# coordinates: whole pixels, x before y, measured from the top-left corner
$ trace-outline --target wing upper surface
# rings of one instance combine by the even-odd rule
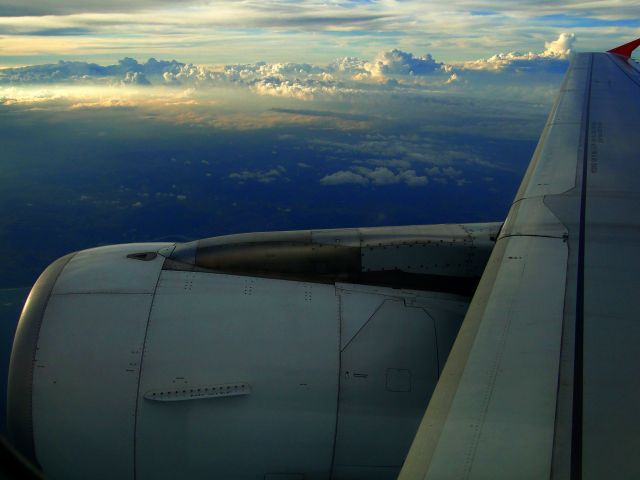
[[[579,54],[574,57],[535,152],[403,468],[400,479],[448,478],[599,477],[614,467],[627,476],[640,473],[632,455],[640,446],[634,427],[640,420],[640,381],[633,372],[638,362],[636,347],[640,342],[640,323],[634,320],[640,283],[635,275],[640,263],[634,251],[640,240],[640,164],[637,160],[640,144],[634,135],[640,126],[640,82],[638,72],[622,57],[612,54]]]

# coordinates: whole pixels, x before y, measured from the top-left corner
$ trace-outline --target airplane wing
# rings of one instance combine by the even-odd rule
[[[640,74],[629,58],[639,39],[606,53],[578,53],[573,59],[529,167],[512,206],[401,472],[400,480],[456,478],[603,478],[612,474],[618,478],[640,478],[640,464],[635,457],[640,449],[640,376],[637,371],[640,359],[640,257],[637,252],[640,240]]]

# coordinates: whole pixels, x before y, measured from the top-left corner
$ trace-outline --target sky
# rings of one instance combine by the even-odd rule
[[[201,64],[252,63],[256,61],[326,63],[345,56],[373,58],[378,52],[395,48],[421,55],[429,53],[441,61],[452,62],[489,57],[498,52],[538,51],[541,45],[565,31],[575,34],[579,41],[575,46],[581,50],[606,49],[638,36],[640,28],[640,3],[636,1],[604,0],[598,1],[494,1],[461,0],[437,1],[405,0],[244,0],[211,1],[127,0],[47,0],[28,2],[21,0],[1,0],[0,5],[0,64],[11,66],[66,60],[80,60],[108,64],[126,56],[142,59],[152,57]]]
[[[17,244],[24,257],[13,256],[15,275],[4,275],[3,284],[27,286],[45,264],[70,250],[110,242],[148,240],[173,235],[185,238],[252,230],[441,222],[503,218],[536,143],[563,76],[574,52],[612,47],[640,36],[640,1],[553,2],[366,0],[232,0],[226,1],[98,0],[0,0],[0,139],[4,147],[0,165],[0,201],[13,207],[0,214],[0,247],[12,249]],[[140,218],[156,218],[160,207],[182,212],[172,223],[144,221],[146,230],[131,225]],[[40,235],[50,236],[49,242],[35,254],[23,247]],[[351,210],[338,205],[358,194]],[[423,202],[440,206],[424,209]],[[167,177],[181,180],[167,185]]]
[[[41,266],[69,249],[122,240],[115,232],[135,231],[123,240],[151,239],[170,233],[189,238],[236,231],[311,226],[341,226],[463,220],[460,211],[472,219],[504,216],[574,51],[609,48],[640,36],[640,1],[551,2],[367,0],[231,0],[227,1],[97,0],[0,0],[0,133],[5,152],[0,162],[0,185],[4,204],[15,207],[0,216],[0,244],[8,248],[33,233],[33,224],[54,229],[68,223],[59,243],[42,253],[17,283],[28,284]],[[130,222],[143,211],[151,218],[167,198],[179,206],[191,208],[192,223],[131,230]],[[142,181],[149,172],[143,169],[127,185],[128,171],[142,157],[146,168],[166,170],[184,182],[170,186]],[[371,210],[365,202],[348,214],[328,208],[337,192],[358,194],[379,206]],[[76,230],[84,225],[68,212],[94,218],[108,206],[121,212],[82,238]],[[190,202],[197,196],[202,203],[218,202],[212,222],[197,222],[198,206]],[[403,201],[403,195],[419,195],[446,208],[436,211]],[[313,212],[296,220],[289,202],[295,189],[301,203]],[[101,171],[110,173],[94,183],[82,183],[82,179]],[[391,190],[397,194],[397,205],[380,203]],[[282,192],[288,192],[277,205],[263,201]],[[477,209],[451,208],[463,198]],[[238,205],[240,211],[230,215],[228,205]],[[327,205],[322,215],[313,201]]]
[[[607,0],[590,2],[354,0],[232,0],[226,1],[98,0],[0,0],[0,167],[0,200],[11,207],[0,214],[0,247],[17,250],[0,282],[7,286],[28,286],[43,266],[69,250],[122,241],[152,240],[174,235],[182,239],[253,230],[491,220],[503,218],[532,153],[573,52],[609,48],[640,36],[640,2]],[[165,210],[179,212],[170,223],[160,219]],[[26,247],[42,236],[49,237],[45,246]]]

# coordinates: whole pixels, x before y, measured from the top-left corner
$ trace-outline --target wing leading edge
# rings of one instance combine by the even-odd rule
[[[573,59],[526,174],[518,192],[402,470],[400,479],[565,477],[599,478],[613,470],[626,478],[640,475],[640,466],[633,457],[640,447],[635,427],[640,421],[640,381],[634,371],[639,359],[640,325],[634,318],[640,304],[639,258],[634,252],[640,242],[640,163],[636,161],[640,142],[630,134],[640,128],[640,76],[625,54],[614,50],[609,53],[578,54]]]

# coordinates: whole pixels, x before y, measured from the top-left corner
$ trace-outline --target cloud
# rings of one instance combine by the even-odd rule
[[[271,76],[254,81],[251,85],[252,90],[260,95],[265,95],[286,97],[290,97],[305,100],[311,100],[320,95],[333,95],[338,93],[338,88],[334,85],[308,79],[303,81],[297,80],[289,80],[274,76]]]
[[[170,5],[175,2],[171,0],[112,0],[105,2],[98,0],[41,0],[37,2],[26,2],[19,0],[3,0],[0,10],[0,15],[5,16],[20,16],[63,15],[90,12],[120,12],[130,10],[141,10],[161,6],[164,4]]]
[[[397,49],[379,53],[372,63],[365,63],[364,68],[368,72],[375,77],[393,75],[426,75],[442,71],[445,65],[435,61],[430,54],[420,57],[414,57],[412,53],[405,52]]]
[[[400,174],[405,183],[410,186],[420,186],[428,184],[428,178],[425,176],[418,176],[414,170],[406,170]]]
[[[441,62],[437,62],[430,53],[423,56],[415,56],[411,53],[396,48],[379,52],[374,59],[370,61],[354,57],[344,57],[333,62],[326,67],[328,71],[338,75],[347,76],[350,80],[359,81],[373,80],[378,82],[385,81],[387,86],[395,86],[399,84],[395,77],[401,78],[406,77],[417,77],[451,72],[451,67]]]
[[[429,182],[426,176],[418,176],[414,170],[406,170],[395,173],[387,167],[378,167],[374,169],[370,169],[366,167],[356,167],[355,169],[359,174],[364,176],[370,180],[373,185],[389,185],[401,183],[403,182],[410,186],[420,186],[425,185]]]
[[[367,63],[367,61],[356,57],[343,57],[345,58],[338,59],[328,65],[328,70],[332,72],[336,72],[345,74],[350,75],[354,75],[366,72],[365,66]]]
[[[454,168],[452,166],[448,166],[444,168],[442,168],[442,172],[445,176],[456,177],[462,174],[462,171]]]
[[[398,49],[379,52],[372,61],[351,57],[344,57],[326,65],[293,62],[281,63],[258,62],[250,64],[231,64],[223,66],[208,66],[149,58],[145,63],[127,56],[114,64],[105,66],[89,62],[69,61],[24,67],[0,69],[0,84],[96,84],[181,86],[202,89],[208,87],[228,87],[247,88],[261,96],[284,97],[307,101],[320,98],[351,97],[358,95],[372,95],[397,91],[418,95],[439,92],[449,89],[456,91],[486,84],[488,77],[474,76],[473,72],[510,73],[546,73],[559,74],[565,71],[576,36],[563,33],[555,40],[546,42],[544,52],[523,54],[516,52],[500,53],[486,59],[470,61],[454,66],[436,61],[431,54],[420,56]],[[532,86],[527,92],[536,91]]]
[[[145,63],[139,63],[134,58],[125,57],[116,64],[104,66],[89,62],[71,61],[60,61],[56,63],[13,68],[0,69],[0,83],[10,84],[25,83],[98,83],[111,79],[118,80],[122,83],[144,85],[150,84],[146,77],[155,77],[158,81],[164,74],[173,75],[178,75],[186,65],[173,60],[169,61],[159,61],[152,57]]]
[[[42,0],[36,1],[4,0],[0,6],[0,33],[2,37],[3,63],[28,63],[30,57],[47,60],[81,58],[104,61],[133,53],[178,57],[192,63],[227,63],[256,61],[256,52],[262,52],[268,61],[287,60],[318,64],[339,56],[373,58],[376,51],[396,48],[406,52],[428,53],[447,62],[489,57],[496,51],[535,51],[542,39],[548,39],[567,29],[572,29],[584,39],[584,49],[605,50],[636,34],[639,23],[636,3],[607,0],[588,2],[570,0],[565,2],[503,1],[483,2],[468,0],[425,2],[421,0],[385,0],[377,1],[333,0],[329,2],[268,0],[201,0],[173,2],[166,0]]]
[[[240,172],[234,172],[229,175],[229,178],[240,181],[241,184],[247,181],[256,181],[260,183],[270,183],[276,180],[281,177],[282,172],[284,171],[284,167],[278,167],[267,171],[253,170],[255,171],[248,170],[244,170]]]
[[[548,57],[554,57],[567,58],[570,54],[573,46],[576,40],[575,34],[561,33],[559,37],[555,40],[550,42],[545,42],[545,50],[542,55]]]
[[[545,47],[544,51],[536,53],[532,52],[524,53],[517,52],[499,53],[488,58],[465,62],[462,65],[462,70],[484,70],[497,72],[506,71],[521,71],[563,73],[567,68],[573,45],[576,40],[575,34],[561,33],[557,39],[549,42],[545,42]]]
[[[363,185],[369,183],[369,180],[363,176],[350,171],[338,171],[331,174],[327,175],[320,179],[320,183],[324,185],[332,185],[355,184],[359,184]]]
[[[68,111],[68,110],[122,108],[143,107],[149,111],[157,111],[158,118],[169,117],[175,122],[177,118],[174,108],[192,108],[199,102],[194,98],[192,89],[173,89],[119,82],[113,82],[107,84],[97,85],[93,83],[87,85],[67,84],[36,84],[0,85],[0,105],[20,105],[36,107],[45,105],[49,110]],[[203,105],[211,105],[211,100],[204,100]]]
[[[147,79],[144,73],[138,72],[127,72],[124,77],[121,81],[123,84],[144,85],[152,85]]]
[[[409,186],[422,186],[428,184],[428,177],[417,175],[415,170],[404,170],[396,173],[386,167],[379,167],[372,169],[365,167],[353,167],[352,171],[343,170],[327,175],[320,179],[320,183],[324,185],[359,184],[364,185],[369,183],[374,185],[381,186],[392,185],[401,183],[405,183]]]

